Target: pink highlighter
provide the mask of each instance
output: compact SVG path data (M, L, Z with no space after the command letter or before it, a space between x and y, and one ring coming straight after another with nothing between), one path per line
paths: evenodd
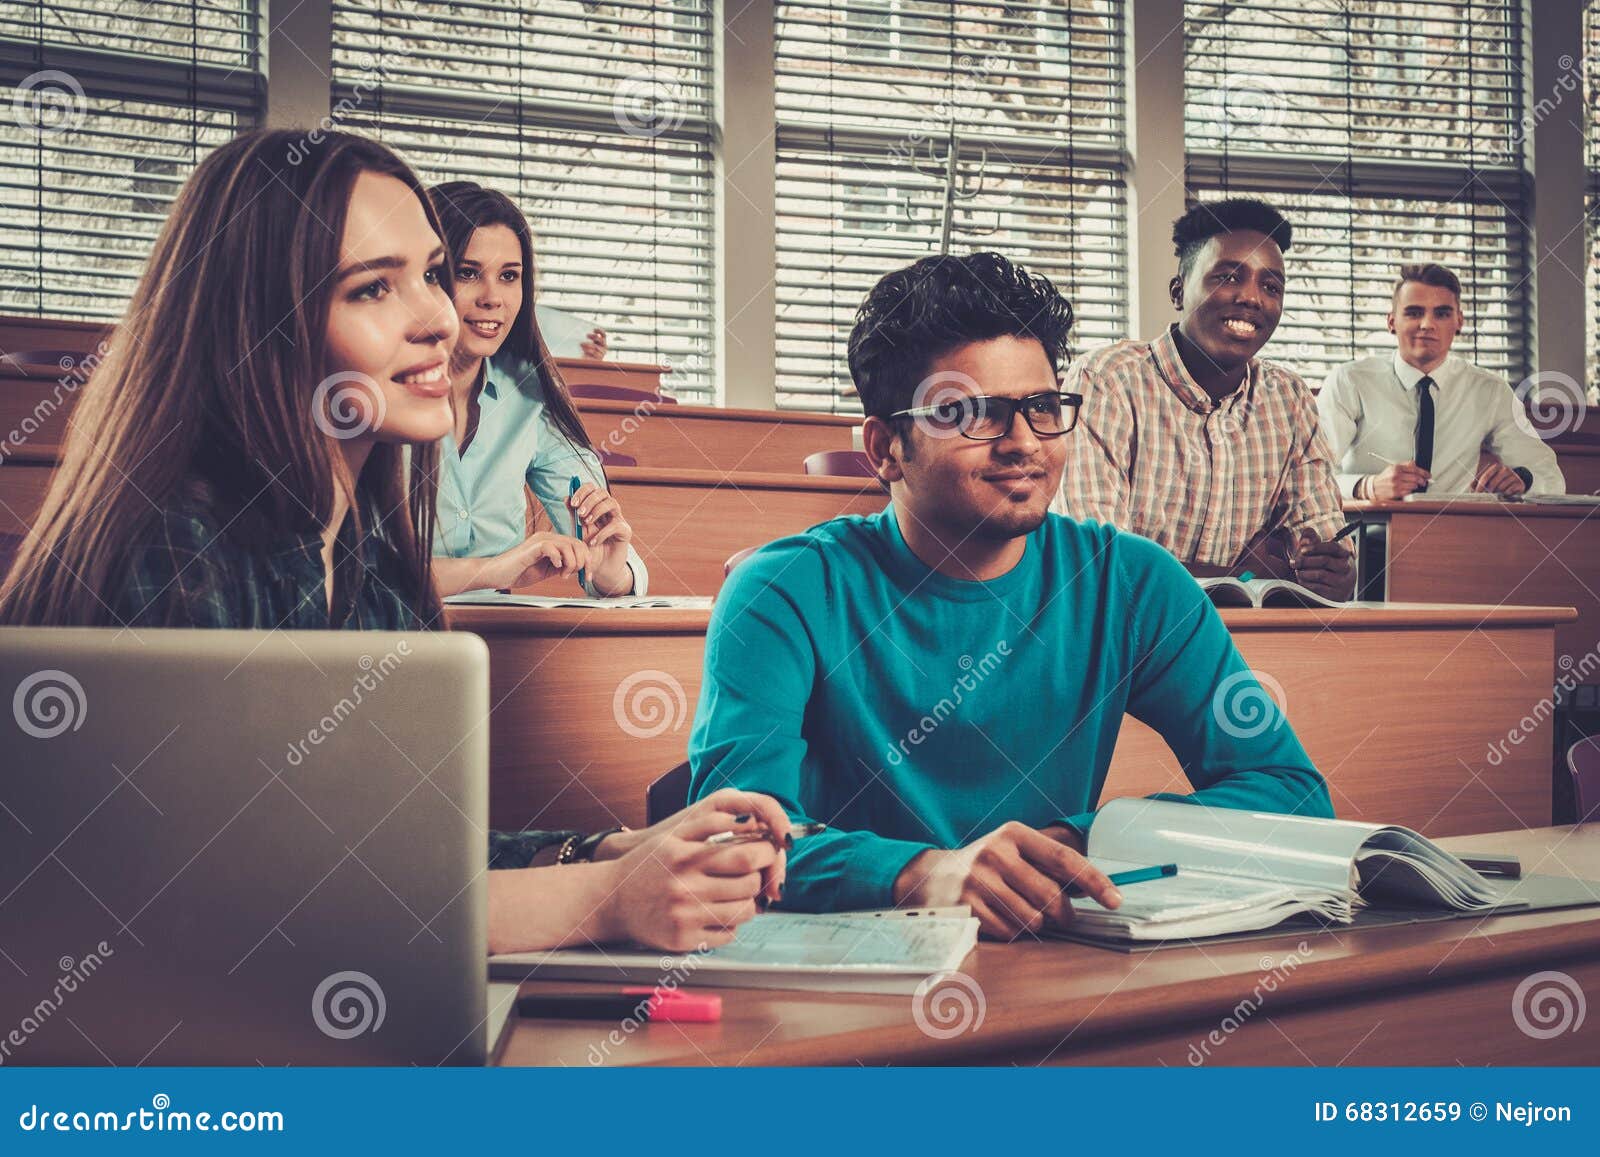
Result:
M720 1022L722 1014L722 999L720 995L692 994L677 989L642 987L623 987L623 993L630 996L651 996L648 1019L676 1023L705 1023Z
M582 1019L656 1021L682 1023L707 1023L720 1021L722 1006L721 996L698 994L693 995L663 987L626 987L618 991L544 994L536 993L519 996L516 1007L520 1017L531 1018Z

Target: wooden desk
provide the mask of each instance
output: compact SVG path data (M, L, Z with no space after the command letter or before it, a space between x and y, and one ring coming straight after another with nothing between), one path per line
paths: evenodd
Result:
M1512 1016L1513 994L1526 976L1549 969L1564 972L1590 995L1600 990L1600 909L1589 907L1543 912L1125 954L1068 943L981 943L961 968L981 991L984 1018L974 1028L940 1040L918 1028L912 997L724 989L721 1024L647 1024L607 1042L615 1025L545 1019L518 1021L503 1056L506 1065L866 1065L903 1064L1200 1065L1513 1065L1594 1064L1600 1056L1600 1020L1591 1013L1577 1030L1540 1041L1521 1031ZM1600 825L1494 833L1444 841L1449 847L1515 852L1529 872L1600 880ZM582 991L582 984L534 981L523 988L531 992Z
M1577 609L1577 620L1557 627L1556 644L1559 669L1586 683L1600 683L1600 509L1509 503L1457 503L1416 502L1384 503L1349 502L1345 510L1381 527L1386 544L1378 542L1373 526L1362 530L1363 584L1374 567L1388 601L1405 602L1568 605Z
M650 570L650 591L656 594L714 595L722 586L724 564L732 554L844 514L874 514L887 506L888 496L876 479L819 477L770 473L726 473L716 470L661 470L642 467L617 467L607 471L612 490L635 531L635 545Z
M27 374L0 366L0 462L7 462L24 453L31 454L31 460L53 462L59 453L82 380L69 371L46 376L41 370Z
M734 409L711 406L577 399L575 404L596 448L633 457L640 466L662 469L733 471L801 475L804 458L818 450L851 450L853 429L861 418L790 411ZM31 418L25 444L48 455L58 454L75 400L76 390L62 386L63 379L71 380L70 371L33 367L27 372L0 363L0 456L7 454L6 438ZM567 380L658 388L659 368L622 363L557 359ZM91 351L99 333L44 331L32 340L40 347Z
M1548 716L1534 719L1519 745L1505 742L1552 685L1554 625L1572 617L1569 608L1446 608L1431 610L1223 610L1222 617L1251 668L1280 685L1288 720L1329 783L1336 811L1343 817L1404 823L1433 836L1548 823L1551 818L1552 729ZM701 683L707 611L598 611L455 607L450 625L482 634L491 652L491 822L496 828L595 828L642 824L647 783L684 759ZM1130 718L1125 720L1103 798L1191 788L1157 733ZM1499 763L1488 762L1492 744L1501 747Z
M30 530L41 506L53 473L55 461L53 455L43 461L37 460L29 446L23 446L6 458L0 466L0 534L24 535Z
M1563 472L1568 493L1600 494L1600 441L1565 441L1557 439L1551 442L1551 446L1556 452L1559 466Z
M800 475L805 457L819 450L851 450L851 431L860 418L798 412L738 409L693 405L642 406L620 401L579 400L577 404L586 429L597 447L634 457L641 467L771 473Z
M611 487L634 529L636 546L650 571L652 594L714 595L723 583L725 562L732 554L845 514L873 514L883 509L889 497L876 480L784 474L662 470L639 467L615 467L608 471ZM0 465L0 533L22 534L32 525L46 490L55 461L54 452L25 444ZM542 593L565 593L572 584L552 581L529 589Z

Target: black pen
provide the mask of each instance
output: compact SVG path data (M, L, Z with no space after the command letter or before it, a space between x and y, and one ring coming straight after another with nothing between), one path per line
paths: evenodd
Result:
M1364 522L1358 519L1347 523L1328 542L1337 542L1350 535L1363 526ZM1298 567L1294 560L1294 554L1293 549L1285 552L1285 560L1291 568L1297 571Z
M1357 519L1348 523L1338 532L1333 537L1330 541L1337 542L1353 533L1365 524L1362 520Z

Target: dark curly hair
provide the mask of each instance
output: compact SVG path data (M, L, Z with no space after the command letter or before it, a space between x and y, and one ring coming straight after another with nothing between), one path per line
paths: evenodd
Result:
M1293 232L1291 224L1278 210L1263 200L1252 198L1229 198L1224 200L1195 204L1174 222L1172 234L1181 277L1188 278L1196 255L1205 242L1214 236L1241 230L1260 232L1275 242L1281 251L1286 252L1291 248Z
M848 346L849 368L866 415L887 419L893 412L910 407L917 384L925 378L932 361L955 348L1003 336L1031 338L1041 343L1054 371L1065 359L1074 310L1051 282L991 251L961 256L945 255L926 258L880 278L859 308Z

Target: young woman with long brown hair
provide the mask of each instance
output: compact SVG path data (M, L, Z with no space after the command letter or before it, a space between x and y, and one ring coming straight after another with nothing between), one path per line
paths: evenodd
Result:
M455 181L429 189L454 261L454 302L462 326L450 372L457 419L439 454L439 520L434 540L434 574L443 595L479 588L524 586L554 574L583 575L588 593L595 595L645 594L649 575L632 542L632 529L607 487L600 461L538 328L535 308L532 233L525 216L506 195L469 181ZM554 531L526 536L524 485L532 489L549 518Z
M452 270L438 219L415 174L382 144L340 132L311 145L292 131L244 134L206 157L181 191L106 356L83 390L60 463L36 524L0 588L0 625L414 629L436 626L441 605L429 576L437 441L452 428L449 361L459 327L451 300ZM490 885L490 949L498 951L631 938L678 951L722 943L781 887L788 818L771 798L730 789L644 831L490 833ZM722 846L703 843L715 832L761 827L776 838Z

